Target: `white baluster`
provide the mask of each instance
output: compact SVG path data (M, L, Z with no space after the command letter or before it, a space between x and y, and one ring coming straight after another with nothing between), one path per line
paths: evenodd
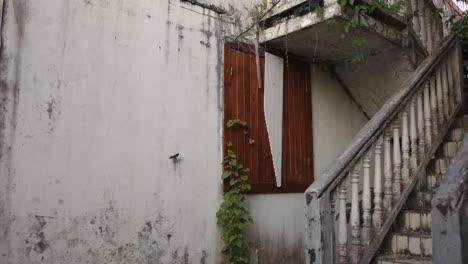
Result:
M419 35L420 33L420 25L419 18L416 16L414 16L415 11L418 10L417 0L411 0L411 4L412 10L413 13L411 14L413 18L412 20L413 22L413 28L415 32Z
M432 21L431 26L431 27L434 43L433 47L434 49L439 45L437 45L439 41L439 35L437 27L437 17L433 17L435 18L430 20Z
M446 68L446 62L444 59L441 63L441 69L442 83L442 87L444 106L444 120L448 120L449 114L450 112L449 103L448 96L449 98L448 91L447 71Z
M367 246L372 238L371 234L372 228L372 217L371 213L372 207L372 202L370 186L370 171L371 153L370 149L365 155L363 161L363 198L362 202L363 214L362 242L363 245Z
M333 217L333 219L335 219L336 207L336 200L337 194L339 187L338 188L334 188L336 189L330 192L330 200L331 210Z
M461 62L460 58L461 54L461 47L460 49L461 44L457 42L457 45L454 51L453 59L452 61L454 72L454 79L456 84L455 89L456 101L457 103L462 102L462 93L461 72Z
M442 38L441 33L440 27L439 25L441 21L439 16L437 16L432 20L434 21L434 25L433 27L435 39L436 43L439 44L440 42L441 36Z
M425 29L427 33L427 48L428 52L432 52L433 50L433 40L431 24L432 24L432 19L431 12L429 6L426 6L428 7L424 10L424 14L426 17L426 22Z
M410 127L411 149L411 155L410 159L411 169L412 173L415 173L417 169L418 165L418 152L417 131L416 110L416 99L417 98L413 97L410 102Z
M424 99L424 110L425 138L426 142L425 142L428 149L432 144L432 131L431 114L430 95L429 95L431 83L430 85L430 79L427 80L423 93Z
M440 63L436 70L436 81L437 103L438 121L439 125L443 125L445 122L445 118L444 111L445 107L444 106L442 78L442 68Z
M387 131L384 132L384 197L383 204L384 208L388 211L391 211L392 207L392 199L393 195L392 182L392 168L391 145L391 130L392 130L391 126L390 126Z
M401 126L402 130L402 147L401 145L402 151L402 168L401 170L403 182L405 184L409 182L410 172L410 146L409 141L408 120L408 114L407 110L404 110L402 114Z
M382 151L383 137L382 135L376 140L374 151L375 155L374 160L374 205L373 222L373 226L377 229L382 228L383 218L383 207L382 178L382 169L381 164L382 160L381 157Z
M418 136L418 147L419 145L418 154L418 160L421 161L423 160L425 153L426 143L425 139L424 120L423 107L422 90L420 89L421 90L417 92L417 116Z
M400 199L401 191L402 180L401 177L401 160L400 137L400 125L397 119L394 121L393 130L393 177L394 175L393 182L393 198L395 202L399 200Z
M432 126L433 134L436 135L438 134L438 123L437 104L436 85L435 76L431 76L430 79L430 96L431 112Z
M418 17L420 22L420 37L422 42L425 47L427 47L427 43L428 41L427 36L426 25L427 25L426 21L425 12L426 6L423 0L417 0L418 8L417 10L419 11Z
M449 109L450 113L453 111L455 103L454 84L453 73L452 66L450 53L445 56L447 56L446 63L447 77L448 87L449 105Z
M459 84L457 71L459 70L457 63L456 65L456 60L457 46L455 45L449 55L449 62L451 71L452 87L453 106L455 107L456 103L457 105L459 101L459 93L458 95Z
M330 201L331 211L332 217L330 218L334 220L332 221L336 221L337 214L336 213L336 206L337 198L339 190L339 183L338 185L334 190L330 191ZM334 242L332 246L333 250L331 251L336 253L336 248L338 241L337 243L334 239ZM332 229L334 234L336 232L335 228ZM335 227L335 224L332 226Z
M352 194L351 199L351 216L350 214L351 220L351 259L352 263L357 263L359 262L361 246L361 242L360 214L359 197L360 165L359 161L354 167L352 174L351 181Z
M339 263L344 264L348 263L348 243L347 239L348 235L347 228L347 216L346 199L347 195L346 182L347 177L342 180L340 184L338 193L339 205L340 206L339 211L339 228L338 240L339 246L338 244L339 254Z

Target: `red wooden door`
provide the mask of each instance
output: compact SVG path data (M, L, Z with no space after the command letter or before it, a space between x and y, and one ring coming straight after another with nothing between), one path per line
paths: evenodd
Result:
M224 146L231 140L239 161L246 167L250 168L250 182L252 186L251 193L298 192L304 191L313 180L312 144L312 116L310 82L310 73L308 64L289 60L288 64L284 66L283 125L282 184L280 188L276 187L276 182L265 120L263 105L263 98L264 87L258 87L256 61L253 47L242 44L226 43L224 57L224 118L225 124L228 120L238 118L247 122L250 131L249 138L256 140L253 146L248 144L248 138L239 133L233 133L224 127ZM264 50L260 50L260 65L263 79L264 63Z

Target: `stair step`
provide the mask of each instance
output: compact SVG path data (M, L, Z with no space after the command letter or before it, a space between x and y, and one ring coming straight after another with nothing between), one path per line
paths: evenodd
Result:
M453 141L448 141L450 142L445 142L439 147L438 151L439 157L449 158L453 158L458 150L458 149L461 144L461 142Z
M468 128L468 115L465 115L461 116L455 119L454 123L454 127L461 128Z
M450 163L450 159L448 158L437 158L431 160L426 170L426 174L445 174Z
M468 127L468 115L463 115L461 118L463 123L463 127L466 128Z
M430 174L428 175L427 176L427 182L426 180L427 185L427 189L433 193L433 192L437 191L438 188L443 178L443 175L441 174Z
M432 263L432 242L431 229L432 225L431 202L433 194L438 188L450 164L452 159L456 154L466 133L468 133L468 114L456 118L452 128L448 132L426 169L426 176L411 193L403 208L400 212L385 240L381 247L381 251L380 256L375 256L374 263L383 264L428 263Z
M424 232L429 234L431 231L432 217L430 211L405 210L400 213L397 221L394 225L395 230L402 233L407 232L420 232L418 233Z
M386 255L379 257L375 263L380 264L427 264L432 263L432 262L431 258L418 257L403 255Z
M462 128L452 128L454 129L450 130L447 136L447 140L450 141L462 141L465 134L467 130L468 129Z
M430 233L423 232L419 233L407 232L403 232L401 233L395 233L392 235L391 246L391 253L394 254L409 255L427 257L432 257L432 238Z
M420 191L416 189L411 193L409 198L404 208L407 210L411 210L420 212L423 211L430 211L432 206L431 204L432 198L433 193L428 191Z

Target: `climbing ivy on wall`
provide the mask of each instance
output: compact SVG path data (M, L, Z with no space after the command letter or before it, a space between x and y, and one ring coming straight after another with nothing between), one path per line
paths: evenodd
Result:
M359 14L372 15L379 10L384 10L396 14L400 13L404 6L405 2L402 0L396 1L392 4L388 4L386 0L374 0L365 2L361 1L353 0L340 0L340 4L344 11L353 11ZM343 39L346 34L353 36L351 45L353 49L357 52L352 61L353 63L362 62L365 58L364 54L361 51L361 47L365 41L364 37L359 36L359 32L357 32L359 23L358 19L352 18L347 20L344 26L344 30ZM331 25L335 25L336 21L332 19L327 23ZM418 15L416 13L412 15ZM404 13L399 14L403 15Z
M224 245L222 251L229 263L238 264L243 264L248 263L248 256L250 252L250 244L246 242L243 236L245 230L253 221L245 205L245 197L244 193L250 190L251 186L248 182L250 169L245 167L240 163L236 154L233 149L233 143L229 140L226 146L226 155L223 161L223 166L224 170L221 177L224 183L228 184L229 188L224 194L220 207L216 214L217 220L217 224L222 230L222 238ZM248 138L248 130L247 123L239 119L232 119L227 122L226 126L232 133L229 134L242 133L251 146L255 140Z

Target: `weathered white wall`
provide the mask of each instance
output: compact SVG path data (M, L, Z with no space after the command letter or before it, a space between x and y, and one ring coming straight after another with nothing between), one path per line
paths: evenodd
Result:
M30 0L5 0L3 10L0 82L0 263L222 263L221 242L215 216L221 198L220 165L221 160L222 88L222 38L231 29L230 20L204 8L174 0L168 1L50 0L46 3ZM277 195L250 195L248 203L255 223L249 230L249 236L258 248L258 254L263 262L294 263L303 261L302 245L303 223L303 194L281 194ZM316 66L312 73L315 170L316 175L342 151L354 134L366 121L361 112L327 71ZM245 14L244 2L220 1L227 10L237 9L234 15ZM169 156L180 152L180 158L174 163Z
M333 74L325 67L317 64L311 66L311 75L313 118L314 170L316 178L348 145L352 138L368 120L358 106L347 94L337 80L333 79ZM255 244L258 257L258 263L273 263L268 261L276 261L275 263L304 263L303 245L304 222L304 193L294 193L292 194L274 194L252 195L248 196L248 205L255 223L248 230L248 238ZM254 255L251 263L257 263Z
M357 132L366 124L368 120L362 111L346 92L344 87L342 87L327 68L317 64L312 66L312 93L313 115L313 124L314 164L314 173L318 177L322 171L343 152Z
M414 70L414 66L411 65L405 53L392 44L388 44L385 48L377 49L381 51L370 54L360 63L352 63L337 65L336 72L348 88L353 97L365 111L368 116L373 116L387 100L392 95L399 89L401 85L409 76Z
M247 206L255 223L247 229L247 239L254 244L252 257L250 263L304 263L303 243L304 223L303 225L304 213L304 195L301 193L291 193L287 194L263 194L249 195L247 201Z
M220 263L220 242L215 215L221 195L220 179L220 149L222 46L222 31L219 16L209 10L175 1L142 0L138 1L6 0L2 28L2 97L1 134L2 149L1 170L1 214L0 263ZM181 158L175 164L167 157L178 152Z

